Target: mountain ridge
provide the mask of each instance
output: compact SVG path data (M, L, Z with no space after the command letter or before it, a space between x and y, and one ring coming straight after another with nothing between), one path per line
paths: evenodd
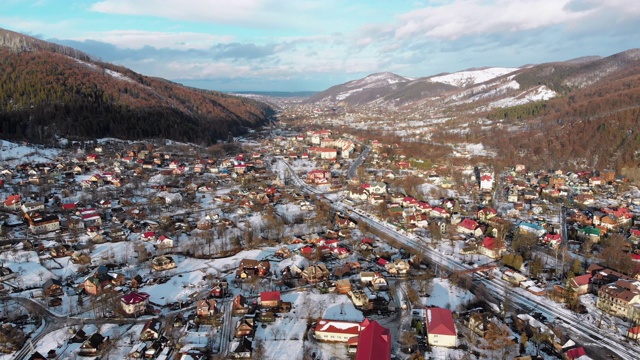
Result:
M21 34L2 29L0 33L0 110L0 136L7 139L47 142L62 134L74 138L89 138L112 137L131 139L160 137L180 141L208 144L227 138L229 134L238 135L270 121L274 113L273 108L261 102L218 92L187 87L164 79L142 75L124 67L98 61L84 53L68 47L54 44Z

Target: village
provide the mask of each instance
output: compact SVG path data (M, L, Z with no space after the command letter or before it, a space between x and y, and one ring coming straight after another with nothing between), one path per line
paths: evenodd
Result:
M378 139L364 139L339 130L289 128L284 124L211 148L165 141L126 142L113 139L66 141L57 149L3 141L0 163L1 235L0 271L2 338L0 349L6 359L126 358L171 359L361 359L600 358L638 354L640 333L639 229L634 224L640 213L640 192L628 179L609 169L591 169L581 172L527 168L522 164L500 169L481 163L458 166L405 156L401 147Z

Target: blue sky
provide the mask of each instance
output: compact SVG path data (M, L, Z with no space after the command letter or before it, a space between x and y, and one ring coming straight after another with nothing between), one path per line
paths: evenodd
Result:
M106 61L126 66L142 74L161 77L193 86L224 91L255 90L291 91L320 90L376 72L389 71L403 76L420 77L484 66L500 66L515 67L527 64L564 60L587 55L605 56L640 46L640 1L628 0L262 0L3 0L0 12L0 27L75 47Z

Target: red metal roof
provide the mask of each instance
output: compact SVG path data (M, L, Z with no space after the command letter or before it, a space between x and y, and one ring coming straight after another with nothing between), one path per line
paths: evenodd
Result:
M456 331L452 313L450 310L443 308L427 308L427 330L429 334L448 335L452 336L456 336Z
M391 356L391 337L389 329L382 326L376 321L374 320L360 331L360 334L358 338L358 346L355 358L355 360L388 360Z
M268 301L278 301L282 298L281 297L280 291L272 291L268 292L261 292L260 294L260 298L261 302Z
M570 359L576 359L582 356L586 356L586 352L584 348L583 347L579 347L570 350L566 352L566 356Z
M150 296L149 294L142 292L133 292L123 296L121 299L122 302L128 305L140 303L146 301Z

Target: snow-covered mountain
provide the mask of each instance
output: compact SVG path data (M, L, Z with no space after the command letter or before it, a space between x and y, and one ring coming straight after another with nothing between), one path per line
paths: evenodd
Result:
M384 95L387 91L397 89L400 85L411 81L412 79L404 77L388 72L384 72L370 75L364 78L351 81L338 85L332 87L309 98L307 102L316 103L332 103L345 101L352 105L357 105L369 102L377 99Z
M595 56L537 65L529 65L518 68L498 67L475 68L448 74L441 74L413 79L390 73L373 74L361 79L334 86L307 99L306 103L312 103L336 106L366 106L410 109L414 107L427 108L434 106L462 106L468 111L485 111L500 107L509 107L526 104L532 102L549 100L570 89L584 88L605 80L610 76L640 60L640 49L633 49L604 58Z

